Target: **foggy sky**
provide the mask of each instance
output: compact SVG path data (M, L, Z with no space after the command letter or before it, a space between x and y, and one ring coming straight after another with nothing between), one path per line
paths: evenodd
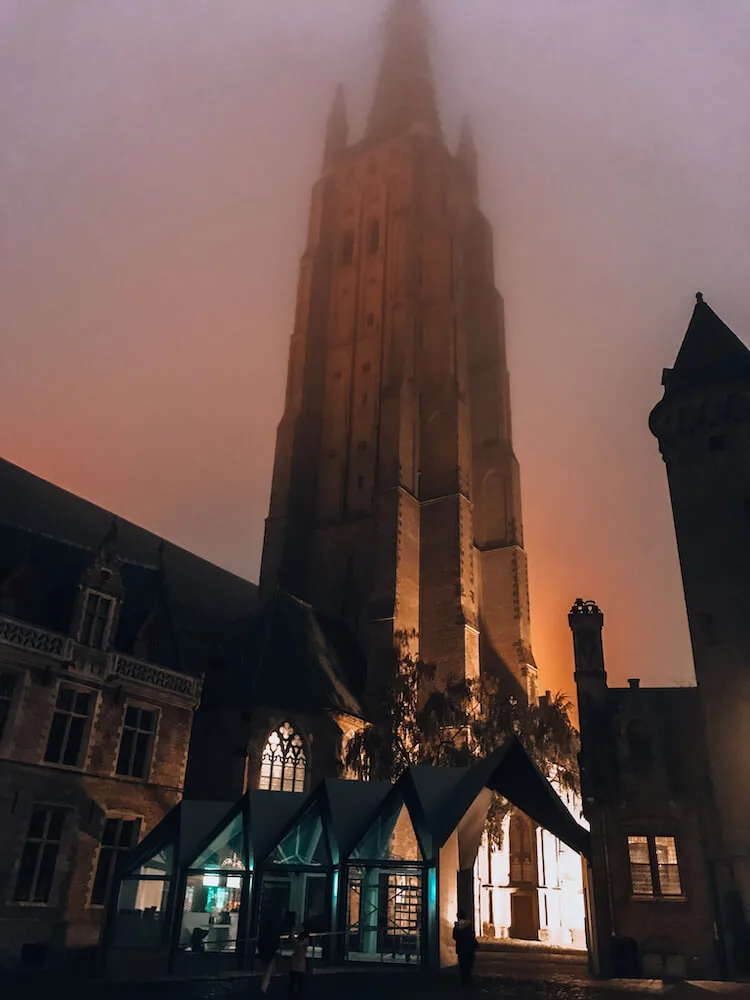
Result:
M256 581L277 423L281 414L287 353L310 189L321 163L323 126L336 82L344 82L357 135L371 94L384 0L0 0L0 455ZM647 684L691 683L693 675L665 472L646 420L687 326L696 290L747 343L750 336L750 2L743 0L431 0L436 73L447 137L455 143L461 113L471 113L481 156L481 202L495 229L498 285L506 301L516 448L521 464L535 650L544 686L572 691L572 660L566 614L575 597L595 598L604 610L607 669L616 684L637 675Z

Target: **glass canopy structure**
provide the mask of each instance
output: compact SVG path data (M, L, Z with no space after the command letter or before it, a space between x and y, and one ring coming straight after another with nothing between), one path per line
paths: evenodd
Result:
M494 789L581 854L588 852L588 837L515 739L494 754L469 768L409 768L395 783L325 780L309 794L291 791L248 791L238 803L183 801L127 856L114 884L102 941L105 972L118 977L167 974L195 975L252 968L259 929L269 922L289 932L304 926L312 936L311 955L327 963L362 962L441 966L456 962L451 933L458 906L471 913L471 873Z

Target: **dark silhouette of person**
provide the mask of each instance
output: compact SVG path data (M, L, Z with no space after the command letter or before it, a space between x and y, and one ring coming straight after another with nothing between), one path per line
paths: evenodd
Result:
M201 953L205 952L205 939L209 933L207 929L199 927L195 927L191 933L190 944L191 951L195 953Z
M292 953L290 970L289 991L290 998L298 998L305 996L308 978L308 965L307 952L311 939L308 929L305 925L300 932L295 933L292 937Z
M284 929L284 915L275 913L265 919L260 929L257 944L257 955L264 968L264 972L261 987L261 994L267 994L276 963L276 958L280 945L281 936Z
M478 945L472 923L467 919L464 911L458 910L457 919L453 928L453 933L458 961L461 984L467 988L471 985L476 952Z

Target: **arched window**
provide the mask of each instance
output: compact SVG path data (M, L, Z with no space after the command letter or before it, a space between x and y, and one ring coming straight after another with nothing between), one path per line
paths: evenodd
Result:
M307 762L302 738L288 721L269 734L264 748L261 761L259 788L265 790L304 792Z

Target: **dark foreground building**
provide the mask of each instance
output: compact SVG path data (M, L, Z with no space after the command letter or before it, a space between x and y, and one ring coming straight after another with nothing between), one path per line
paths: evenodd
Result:
M664 372L664 396L649 420L667 467L698 687L644 690L635 679L623 690L608 687L601 642L603 616L594 603L577 602L569 616L574 638L582 748L581 775L585 816L590 821L593 882L593 950L604 974L737 978L750 974L748 911L750 901L750 554L750 352L698 295L694 313L673 369Z
M301 602L281 593L254 617L256 586L0 459L0 961L50 965L97 948L103 914L118 861L188 793L199 799L233 800L252 787L304 793L324 778L340 775L343 739L363 722L356 694L358 660L338 635ZM351 685L341 662L352 664Z
M456 964L451 929L482 840L492 789L504 795L531 818L582 855L588 854L588 837L515 739L471 768L410 767L396 783L325 780L310 793L250 791L236 803L184 801L125 860L112 899L104 941L105 972L112 977L176 974L193 975L252 967L258 930L268 921L295 929L305 925L314 935L308 954L332 963L359 962L444 966Z

